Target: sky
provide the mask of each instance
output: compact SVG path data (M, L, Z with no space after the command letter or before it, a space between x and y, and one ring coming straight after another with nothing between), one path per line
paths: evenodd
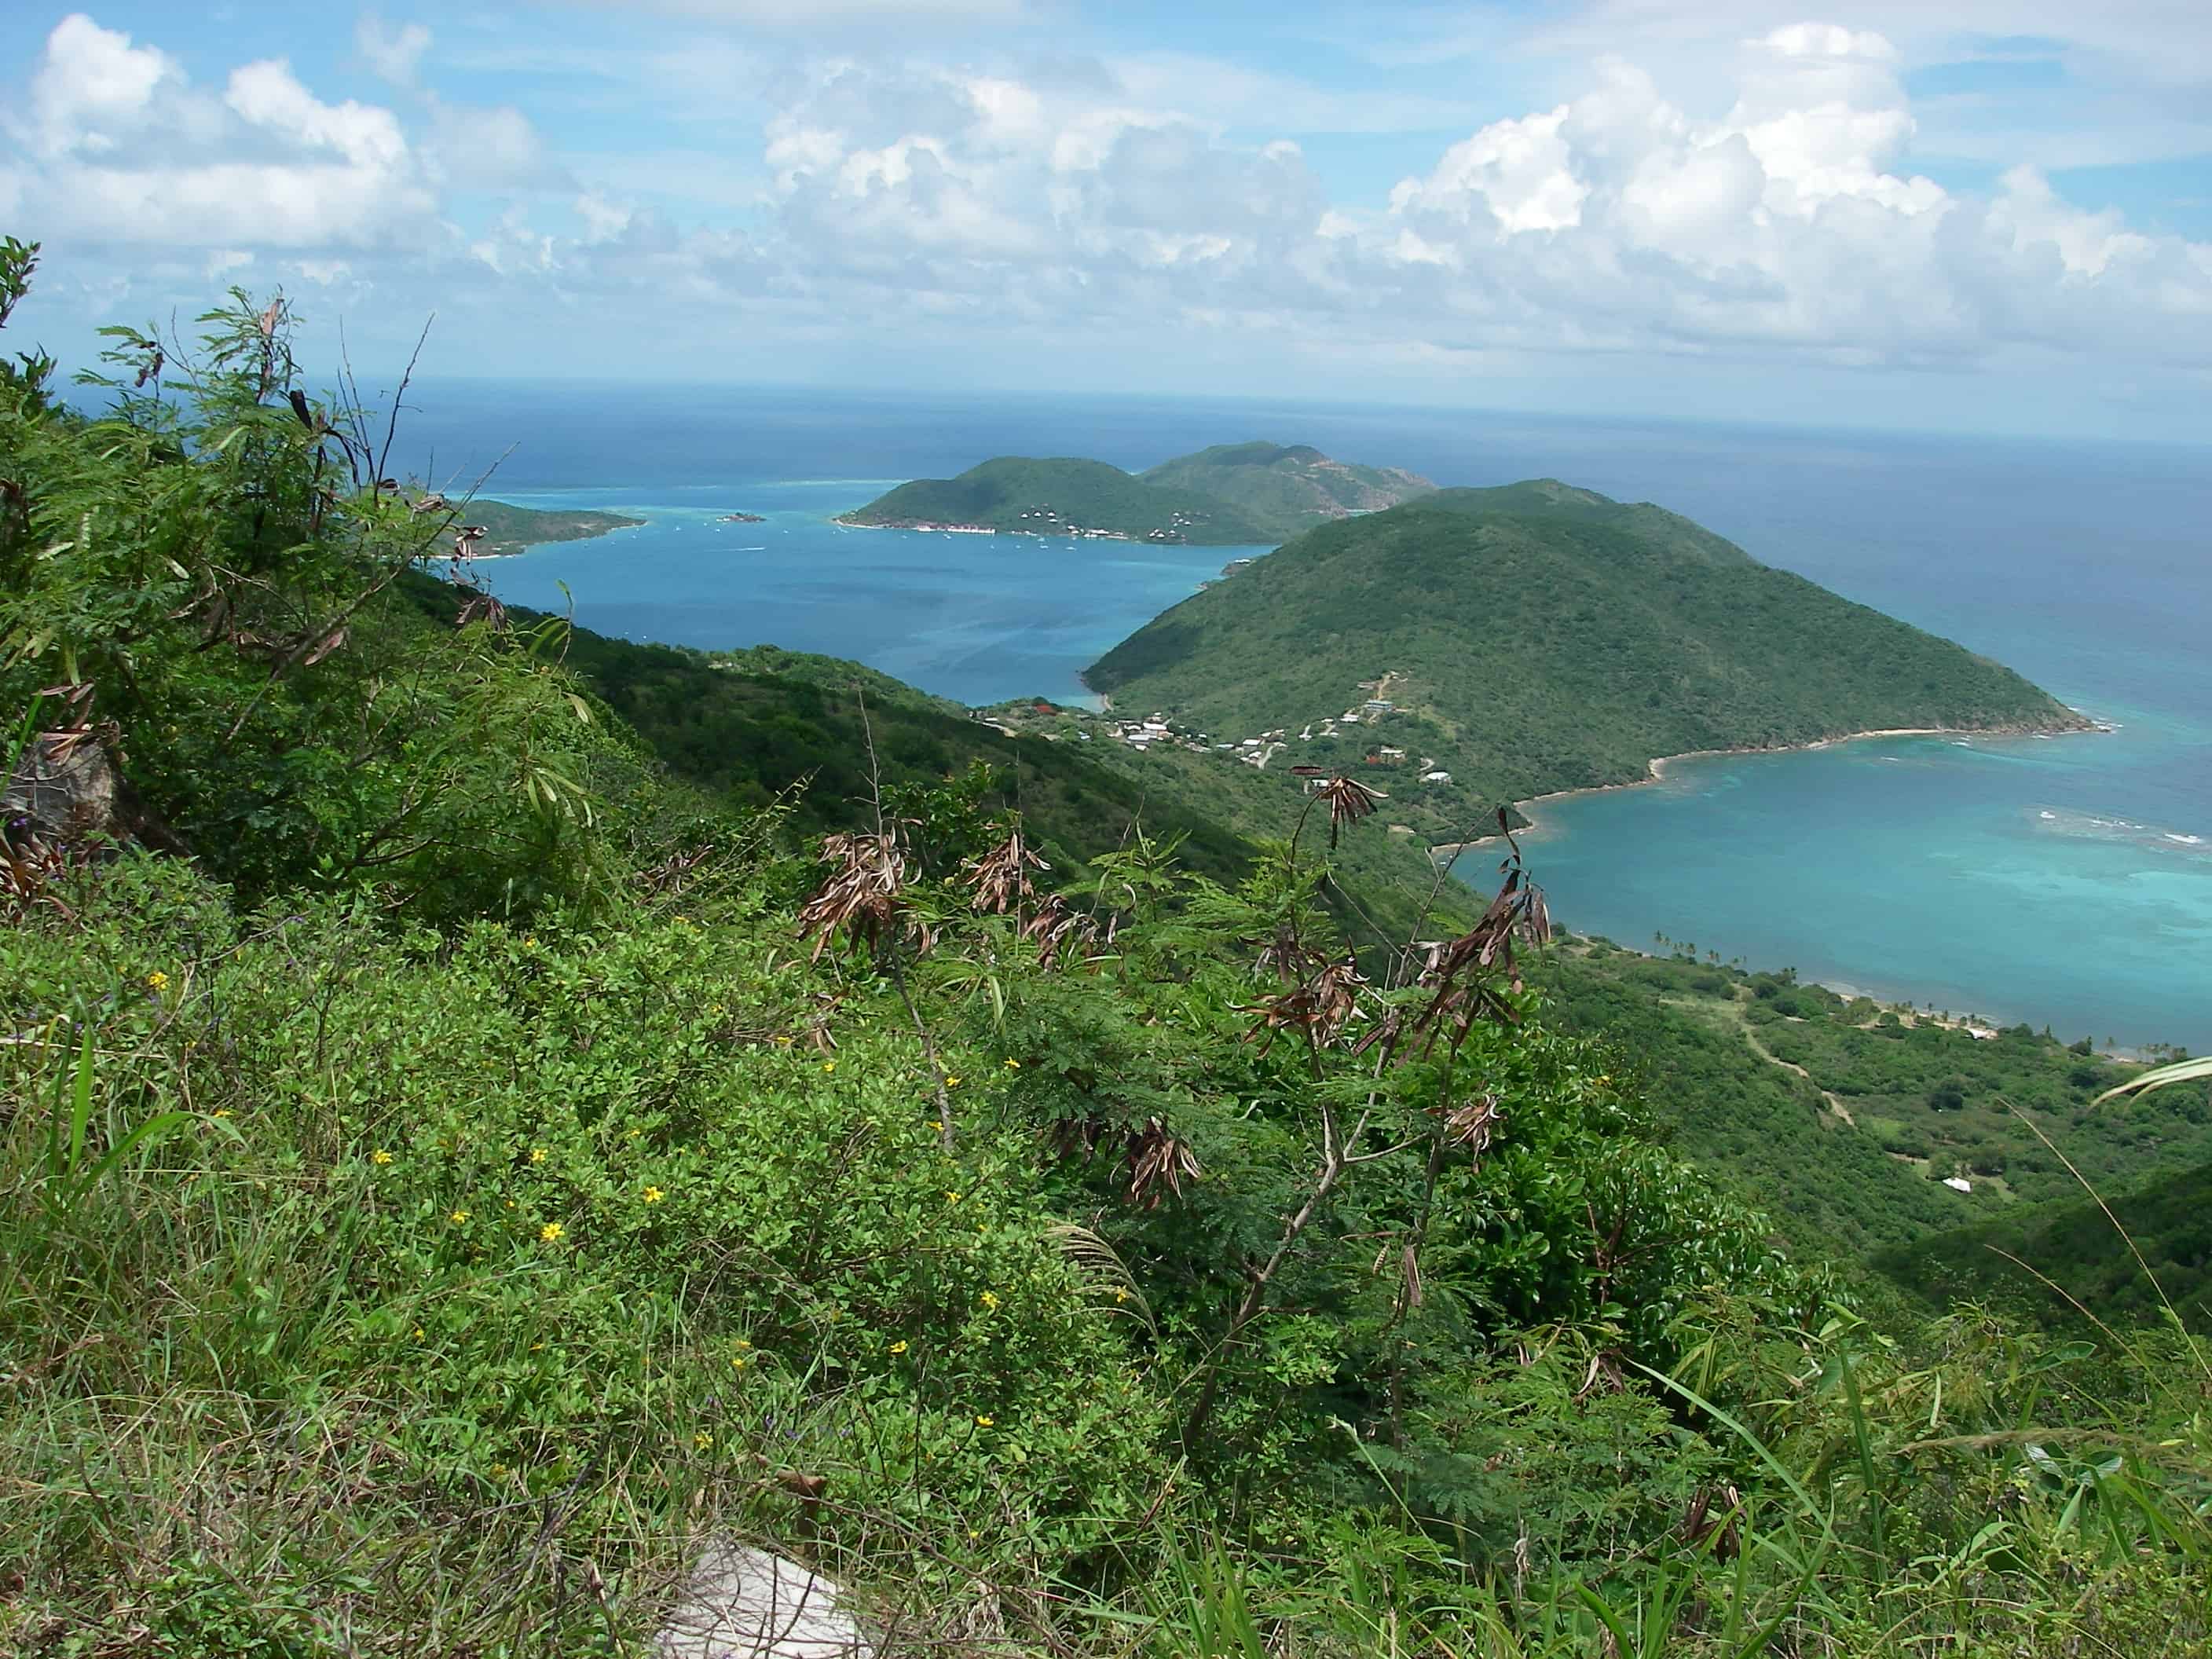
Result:
M106 0L87 11L13 0L0 7L0 232L44 243L40 288L9 330L82 363L103 324L190 323L227 286L292 297L311 358L389 375L432 319L425 362L448 376L1257 397L1887 428L2212 443L2212 3L2197 0L1574 0L1425 6L1306 0L385 0L375 9L272 0Z

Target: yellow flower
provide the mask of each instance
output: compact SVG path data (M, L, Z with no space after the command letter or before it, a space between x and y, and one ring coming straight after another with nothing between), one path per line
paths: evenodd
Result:
M388 1165L393 1161L393 1155L388 1151L382 1149L377 1149L371 1153L372 1162L379 1166Z
M166 973L157 970L149 974L146 977L145 983L157 994L166 989L170 979Z
M418 1340L422 1340L424 1336L423 1328L417 1326L413 1329L413 1337Z
M550 1243L556 1242L563 1235L564 1228L560 1222L547 1222L539 1228L539 1237L542 1243Z
M533 949L537 947L538 942L534 935L526 936L523 943L526 949Z
M742 1339L738 1339L735 1343L735 1346L740 1350L750 1350L753 1346L749 1340Z
M233 1115L232 1109L218 1109L211 1114L212 1117L218 1120L229 1118Z
M743 1356L733 1356L731 1362L733 1370L742 1371L745 1367L748 1362Z
M542 1340L531 1345L529 1352L535 1352L542 1351L546 1345Z
M1005 1068L1012 1070L1020 1070L1020 1063L1017 1059L1009 1058L1004 1061Z
M992 1416L986 1414L980 1414L975 1417L975 1421L979 1427L989 1428L994 1425L994 1420Z
M504 1479L509 1472L507 1467L502 1463L495 1462L489 1466L489 1473L492 1479L496 1480Z
M942 1121L939 1120L933 1120L928 1122L927 1127L930 1130L936 1132L941 1132L944 1127Z
M648 1205L660 1202L664 1196L663 1189L658 1186L649 1185L644 1188L642 1194L642 1201Z
M1115 1299L1117 1304L1125 1303L1128 1300L1128 1292L1126 1288L1117 1287L1115 1291Z
M634 1127L629 1130L628 1134L629 1139L635 1140L641 1138L643 1133L641 1128Z
M680 926L690 926L688 917L679 915L673 918L674 921Z
M961 1201L962 1195L958 1191L946 1190L943 1195L949 1203L957 1204Z
M823 1063L820 1069L825 1074L834 1073L836 1066L836 1061L831 1060Z
M945 1087L951 1088L958 1086L962 1080L957 1075L948 1075L944 1078Z
M533 1147L530 1152L529 1161L533 1166L544 1164L547 1156L546 1149L540 1147Z
M982 1293L981 1299L985 1308L989 1310L995 1310L1000 1304L1000 1298L994 1292L988 1290Z
M891 1344L888 1352L894 1355L902 1354L908 1352L909 1345L906 1340L901 1339Z
M788 1034L778 1034L774 1040L777 1046L791 1046L793 1039Z
M456 1225L465 1224L470 1219L471 1212L465 1208L455 1208L449 1216L449 1221Z
M695 1448L703 1450L711 1447L713 1443L712 1436L703 1431L695 1433L694 1439Z

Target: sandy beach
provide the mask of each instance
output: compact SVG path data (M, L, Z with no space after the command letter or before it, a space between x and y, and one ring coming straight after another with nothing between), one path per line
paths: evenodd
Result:
M1538 823L1531 809L1547 802L1581 796L1645 787L1663 781L1668 766L1680 761L1728 756L1808 752L1869 739L1925 736L1960 737L2008 737L2027 733L1984 728L1876 728L1796 744L1744 746L1686 751L1647 761L1645 777L1616 783L1553 791L1511 804L1528 821L1530 828ZM1493 834L1464 842L1431 844L1431 858L1449 856L1500 839ZM2100 724L2079 728L2078 732L2092 732L2107 729ZM2075 735L2075 731L2052 735Z

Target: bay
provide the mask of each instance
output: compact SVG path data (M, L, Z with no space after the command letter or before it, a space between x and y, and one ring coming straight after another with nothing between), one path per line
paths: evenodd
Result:
M649 519L646 528L533 552L490 567L496 591L611 632L715 647L766 642L849 656L963 702L1080 694L1079 666L1249 549L1180 550L835 528L828 519L909 477L950 475L993 453L1090 455L1136 468L1208 444L1262 436L1474 485L1547 475L1685 513L1774 563L2005 662L2118 731L2049 741L1877 740L1793 754L1679 762L1663 784L1544 803L1529 849L1565 923L1634 944L1660 933L1761 966L2077 1036L2212 1047L2212 456L2188 448L1539 419L1504 413L1252 402L471 384L426 387L405 433L416 471L463 488L495 465L485 493L538 506L617 507ZM716 522L734 509L764 514L762 526Z

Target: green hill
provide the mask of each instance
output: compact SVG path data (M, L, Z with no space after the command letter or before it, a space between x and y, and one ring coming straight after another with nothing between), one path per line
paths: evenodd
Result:
M2159 1290L2191 1329L2212 1333L2212 1164L2154 1179L2134 1191L2108 1199L2112 1213L2087 1197L2020 1206L2008 1213L1884 1251L1875 1264L1903 1285L1941 1304L1970 1302L1999 1304L2063 1325L2087 1325L2075 1304L2112 1326L2158 1319L2163 1311ZM2156 1289L2143 1275L2145 1262L2157 1279Z
M1989 731L2079 729L2087 723L2012 671L1752 557L1681 516L1545 480L1498 489L1443 490L1388 511L1322 526L1166 612L1107 653L1085 677L1123 709L1160 709L1220 740L1283 731L1292 760L1345 766L1376 753L1396 819L1443 834L1486 805L1556 790L1642 780L1651 758L1699 750L1789 746L1862 731L1922 726Z
M1046 535L1089 534L1164 543L1233 545L1271 544L1280 538L1218 500L1191 490L1152 485L1103 462L1085 459L1001 457L984 462L952 479L922 479L901 485L870 504L841 517L840 522L860 526L903 528L985 528L1006 533Z
M1382 510L1437 490L1432 482L1401 469L1374 467L1335 460L1311 447L1253 442L1219 446L1167 461L1139 475L1144 482L1160 487L1192 490L1224 501L1283 540L1322 524L1357 514Z

